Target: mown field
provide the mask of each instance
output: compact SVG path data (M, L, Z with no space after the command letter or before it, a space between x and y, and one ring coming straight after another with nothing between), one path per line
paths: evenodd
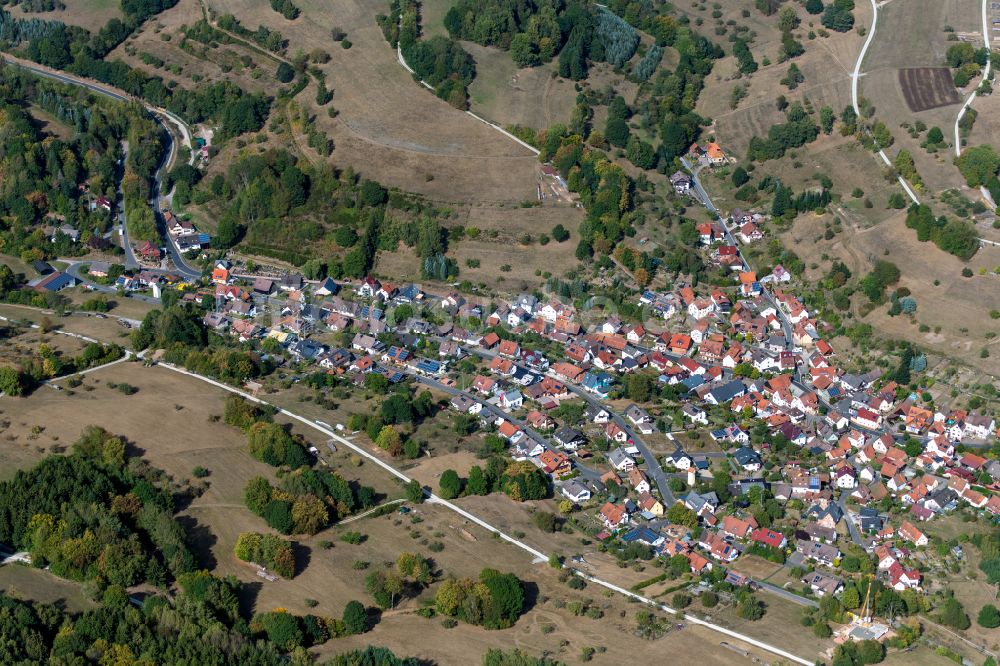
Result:
M76 25L92 31L96 31L103 27L110 19L115 18L121 19L123 15L120 9L120 0L61 0L66 9L46 12L25 12L21 5L12 5L5 8L12 16L25 19L35 18L61 21L70 25Z
M922 140L913 139L900 127L901 123L921 121L929 127L940 126L950 146L953 141L953 128L960 102L938 106L921 111L911 111L898 73L901 69L945 66L945 53L952 42L947 41L948 35L943 29L949 25L957 32L981 32L980 5L959 0L914 0L906 3L888 3L880 9L876 35L867 54L859 87L859 94L869 99L875 107L875 117L887 125L895 137L895 143L888 152L892 158L902 148L908 149L914 158L917 169L931 192L963 185L963 180L951 163L953 152L944 150L938 155L931 155L919 145ZM963 99L969 91L960 91L952 99Z

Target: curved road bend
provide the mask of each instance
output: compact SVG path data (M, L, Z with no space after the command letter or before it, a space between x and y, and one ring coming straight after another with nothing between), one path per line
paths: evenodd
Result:
M964 103L957 115L954 127L954 144L956 157L961 156L961 141L959 124L965 113L977 96L977 90L974 89ZM989 0L982 0L981 5L982 34L985 46L989 51L990 47L989 24L987 8L987 4ZM983 71L982 82L988 81L991 72L992 64L992 59L989 57Z
M285 409L271 405L282 414L306 425L349 448L405 483L410 482L410 478L378 457L328 428L319 425L315 422ZM425 491L429 503L441 505L494 534L499 538L533 555L535 563L548 561L548 555L537 549L509 535L451 502L443 499L430 492ZM814 662L772 645L705 620L686 614L685 621L708 629L743 642L804 666L811 666ZM574 570L574 573L598 585L668 613L677 615L678 611L654 600L644 597L612 583ZM198 379L256 403L270 405L266 401L207 377L161 362L160 366Z
M162 178L175 158L176 152L175 142L167 121L176 126L183 138L190 148L190 131L182 120L171 112L143 103L146 109L161 126L166 136L167 151L154 176L152 205L158 224L166 241L166 247L174 263L177 272L190 279L201 278L202 271L189 265L181 255L165 228L160 201L161 196ZM77 77L54 71L16 59L5 54L0 56L3 61L37 75L56 80L62 83L83 87L98 94L123 102L133 101L129 96L102 85L99 85ZM122 211L122 239L127 247L126 252L134 263L135 260L127 235L127 225ZM194 153L190 155L193 162Z

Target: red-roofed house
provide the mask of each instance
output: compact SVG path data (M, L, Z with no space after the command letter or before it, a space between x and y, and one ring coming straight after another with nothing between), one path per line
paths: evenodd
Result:
M783 534L764 528L758 528L752 532L750 538L751 540L773 548L780 549L784 547L787 541Z

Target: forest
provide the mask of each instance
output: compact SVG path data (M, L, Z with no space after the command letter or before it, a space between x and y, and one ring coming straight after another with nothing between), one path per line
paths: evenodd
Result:
M5 66L0 71L0 146L0 170L9 175L0 184L0 213L9 222L1 233L6 251L27 261L79 254L92 235L105 233L112 224L111 216L91 205L100 195L115 201L118 178L122 176L126 207L132 214L129 221L139 239L156 234L147 200L147 193L161 154L159 127L139 105L115 102ZM72 138L64 139L44 134L28 111L29 104L36 104L73 129ZM53 242L39 224L52 218L61 219L81 232L80 245L75 245L64 237ZM131 146L122 174L117 162L124 158L121 147L123 140Z
M195 568L195 560L186 543L184 530L174 519L174 498L160 472L127 455L127 442L99 427L90 426L73 445L71 455L47 457L31 469L18 471L12 480L0 484L0 542L28 551L35 566L49 566L56 575L80 581L90 581L101 590L110 585L125 587L145 582L160 586Z
M314 663L305 648L349 632L343 620L275 611L257 615L249 622L239 616L239 595L242 584L232 576L221 580L205 571L181 575L174 598L154 594L141 602L132 602L124 588L114 584L98 597L98 607L72 615L59 606L19 600L5 594L0 595L0 632L7 638L0 645L0 662L7 664L69 663L99 663L108 665L211 664L222 666L294 666ZM341 653L325 663L330 666L420 666L423 662L408 658L401 658L384 648L371 646Z
M304 267L310 279L362 277L372 269L378 251L396 251L400 243L413 248L422 260L431 259L425 268L446 276L457 276L457 265L447 257L448 235L434 217L434 209L405 194L389 191L374 180L358 180L351 168L340 171L326 163L312 165L283 150L272 150L264 153L240 155L229 167L226 173L194 185L190 195L194 205L210 203L219 223L214 241L216 247L227 248L237 244L248 253L278 258ZM326 256L323 260L315 258L320 251Z
M941 249L962 259L967 260L974 256L979 248L979 240L975 226L966 220L949 219L945 216L935 217L930 207L925 204L912 204L908 210L906 220L906 226L917 231L917 239L922 242L931 241Z
M432 86L436 95L454 107L463 110L468 107L468 88L475 76L475 65L473 59L456 40L438 36L425 40L421 40L420 7L418 0L391 0L388 15L379 15L376 19L386 39L394 49L398 47L403 57L419 78Z
M169 86L159 76L151 76L120 61L109 62L104 59L110 52L134 32L143 21L173 4L125 0L122 6L126 16L124 21L113 19L94 35L82 28L53 21L13 18L7 10L0 9L0 44L38 63L94 79L119 88L152 104L167 108L191 123L213 120L219 125L219 138L236 135L261 129L272 101L264 95L248 93L231 82L225 81L200 86L193 90Z

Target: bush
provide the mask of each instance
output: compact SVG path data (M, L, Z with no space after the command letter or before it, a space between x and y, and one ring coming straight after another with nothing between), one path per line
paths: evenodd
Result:
M294 78L295 72L293 68L288 64L282 61L278 66L276 72L276 78L283 83L288 83Z
M984 605L978 614L977 621L980 626L990 629L1000 627L1000 611L998 611L997 607L991 604Z
M343 622L348 633L353 634L360 634L365 632L368 627L368 619L366 610L363 604L355 599L346 604L343 614Z
M351 531L345 533L339 537L342 542L354 545L358 545L364 542L368 537L362 533L355 531Z
M269 568L279 575L285 578L294 578L296 565L292 545L288 542L273 535L248 532L239 536L234 550L236 557L243 561L252 562Z

